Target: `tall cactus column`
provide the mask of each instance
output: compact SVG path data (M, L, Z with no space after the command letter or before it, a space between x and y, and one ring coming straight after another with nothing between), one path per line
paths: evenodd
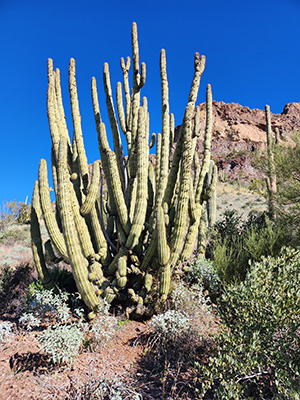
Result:
M63 230L69 258L77 288L81 295L83 300L90 310L97 310L99 303L99 298L95 295L96 287L88 280L88 269L89 263L82 253L81 246L79 242L74 219L72 201L71 190L73 190L70 185L67 163L67 142L65 138L61 137L59 148L58 188L57 201L61 218Z
M267 146L267 159L268 163L267 176L266 181L269 199L269 211L271 218L275 218L275 195L277 190L276 187L276 178L274 162L274 157L273 153L274 149L274 145L273 141L271 123L270 108L268 104L265 107L266 124Z

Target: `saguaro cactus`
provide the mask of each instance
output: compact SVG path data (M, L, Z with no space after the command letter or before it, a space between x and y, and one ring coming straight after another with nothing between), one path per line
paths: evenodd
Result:
M204 201L205 183L209 172L212 116L212 101L211 86L207 87L207 119L204 137L204 155L200 166L199 157L195 150L195 145L199 132L192 123L201 76L205 67L205 57L196 53L194 63L194 75L176 147L174 142L175 115L170 114L166 54L164 48L160 54L162 126L161 133L151 135L150 144L148 102L145 97L141 99L141 90L146 81L146 65L139 60L137 25L133 22L132 31L133 86L130 90L128 77L131 60L121 58L123 81L117 83L115 110L108 63L104 64L103 77L106 101L114 148L110 148L105 125L102 120L99 106L96 79L92 78L91 91L101 162L96 161L90 176L83 138L75 72L75 60L71 59L69 69L69 86L74 134L71 141L65 119L60 84L60 74L58 69L54 71L52 59L48 63L48 115L52 144L52 171L56 201L56 214L51 207L46 162L41 160L39 180L35 188L35 209L41 203L46 226L56 254L71 265L78 290L93 316L101 299L120 302L127 305L127 311L135 315L152 314L154 304L165 301L168 295L172 276L182 261L190 257L195 244ZM44 281L50 279L42 258L42 248L37 239L38 229L33 229L34 252L40 256L36 258L38 271ZM149 150L157 139L155 169L150 161ZM126 147L121 142L120 128L126 137ZM199 125L199 114L197 112L194 125ZM124 156L123 149L127 147L128 155ZM102 194L104 186L105 198ZM175 147L174 154L170 151Z

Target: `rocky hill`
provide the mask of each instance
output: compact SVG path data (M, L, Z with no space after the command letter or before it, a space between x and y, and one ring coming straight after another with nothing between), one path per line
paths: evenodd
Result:
M213 135L212 148L213 158L217 163L219 171L226 171L233 180L238 176L243 177L247 179L256 177L257 173L251 164L251 160L254 153L258 150L266 146L266 123L264 110L252 109L248 107L244 107L239 104L219 102L213 101ZM273 131L278 127L281 140L289 141L293 131L300 132L300 103L289 103L285 105L282 114L271 114L272 127ZM204 133L205 125L205 103L196 106L200 108L201 122L200 130ZM201 152L203 148L203 135L201 135L197 145L198 152Z

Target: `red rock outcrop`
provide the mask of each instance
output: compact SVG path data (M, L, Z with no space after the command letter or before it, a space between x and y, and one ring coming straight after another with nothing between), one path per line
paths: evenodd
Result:
M213 158L217 163L219 170L224 170L229 172L231 178L235 178L238 176L249 179L257 177L257 172L251 164L252 157L256 150L266 147L266 123L264 110L252 109L248 107L244 107L239 104L219 102L213 101L213 127L212 154ZM288 103L281 114L271 114L272 127L273 131L277 128L279 128L280 138L290 142L292 131L300 132L300 103ZM200 126L201 133L205 131L205 103L196 106L200 108L201 123ZM203 149L203 134L201 134L197 144L197 150L201 153Z

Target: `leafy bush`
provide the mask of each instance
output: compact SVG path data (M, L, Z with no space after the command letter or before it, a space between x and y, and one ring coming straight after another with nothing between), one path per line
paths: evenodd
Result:
M188 348L196 347L211 318L211 311L206 297L204 294L203 287L196 285L189 287L180 281L172 291L172 309L153 317L149 324L152 328L154 332L154 338L151 342L156 342L156 347L160 347L163 351L167 351L170 345L177 351L182 348L182 343L184 340Z
M77 356L82 345L84 340L84 331L82 325L78 326L74 324L67 325L63 324L59 324L54 326L50 325L39 337L39 341L43 350L50 355L50 360L55 364L68 363L72 363Z
M222 285L220 280L211 261L199 258L196 258L191 264L187 270L185 278L189 285L198 285L204 288L203 289L209 293L211 299L214 300L221 294L222 289Z
M0 323L0 344L3 344L7 342L8 341L12 340L12 339L14 336L13 329L13 325L12 323L7 321L4 321Z
M118 324L117 319L113 316L109 314L110 305L104 301L100 305L96 318L93 320L90 331L96 346L104 345L112 336L118 328Z
M41 320L33 315L32 313L23 313L19 319L19 324L24 326L26 329L26 330L30 331L34 328L39 327L41 323Z
M15 223L24 224L30 222L30 212L31 208L30 204L27 204L27 198L24 202L17 202L16 200L8 202L4 205L0 211L0 232L6 228Z
M274 161L274 165L276 180L276 192L273 196L277 223L280 222L282 226L285 226L289 239L289 245L297 246L300 238L300 215L299 211L300 201L300 182L299 178L300 174L300 147L299 132L293 132L291 136L293 143L281 142L272 144L272 150ZM254 166L262 172L266 177L268 171L267 155L266 151L259 152L253 161ZM263 195L268 199L269 195L265 188Z
M14 276L14 272L12 268L9 265L5 265L3 269L0 272L0 294L7 289L10 285L12 281Z
M210 236L210 241L207 248L207 257L212 259L217 272L222 282L225 283L239 282L244 279L249 269L249 261L259 261L262 256L275 256L279 254L281 248L288 240L285 229L278 223L269 220L265 213L257 214L251 214L247 220L244 222L235 210L226 211L223 219L215 224Z
M231 285L227 287L219 306L220 315L224 327L215 341L215 348L207 366L198 366L206 388L214 392L218 399L299 399L300 387L300 290L299 286L300 276L300 252L292 249L284 249L278 258L268 257L253 265L245 280L237 286Z
M61 291L57 294L55 294L53 289L48 290L43 287L42 283L38 282L29 285L29 289L25 296L26 297L26 301L25 305L27 313L31 313L35 316L43 320L48 319L54 319L58 322L66 323L71 315L71 310L67 303L69 298L69 294Z
M188 286L182 282L178 282L172 291L171 302L169 305L173 308L153 317L149 324L150 329L140 336L145 337L146 334L146 351L141 361L148 371L152 371L150 380L152 380L152 376L156 376L150 385L157 387L161 391L156 398L173 399L177 399L181 398L190 399L194 398L196 387L199 387L199 383L194 380L196 373L192 367L194 361L201 358L209 345L209 340L208 335L213 317L207 298L202 287L198 285Z
M164 313L157 315L153 317L149 324L153 329L155 333L160 339L163 342L169 342L173 343L177 342L179 338L183 335L187 334L191 327L188 317L182 313L178 311L174 310L169 310Z

